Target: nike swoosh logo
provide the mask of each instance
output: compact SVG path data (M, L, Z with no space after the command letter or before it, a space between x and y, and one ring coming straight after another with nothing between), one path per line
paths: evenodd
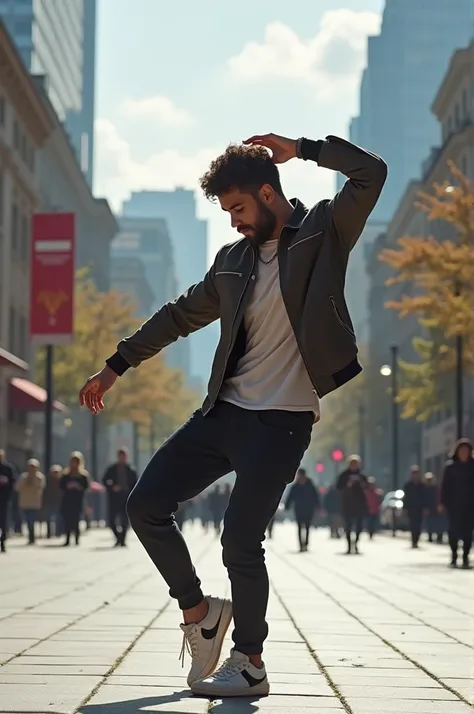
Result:
M219 617L219 618L216 624L213 628L209 629L207 629L201 628L201 633L204 639L209 640L210 640L214 639L217 635L222 616L222 610Z
M258 679L252 676L248 671L244 669L241 673L242 677L246 680L249 685L249 687L253 687L258 685L266 680L266 673L262 678Z

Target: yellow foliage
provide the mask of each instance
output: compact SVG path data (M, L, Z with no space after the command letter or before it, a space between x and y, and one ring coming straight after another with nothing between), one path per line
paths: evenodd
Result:
M428 215L428 220L444 222L452 233L453 229L457 237L438 240L432 236L405 236L398 239L398 248L383 250L379 258L394 269L395 274L387 281L387 285L404 284L406 291L399 300L387 302L387 307L396 310L401 318L414 314L432 340L417 340L415 346L421 361L416 364L401 363L403 382L399 395L403 407L402 416L424 420L434 411L451 403L453 394L452 373L455 368L455 354L453 340L456 336L463 336L464 362L466 369L473 370L474 364L474 184L449 162L453 183L434 184L432 193L421 192L416 206Z

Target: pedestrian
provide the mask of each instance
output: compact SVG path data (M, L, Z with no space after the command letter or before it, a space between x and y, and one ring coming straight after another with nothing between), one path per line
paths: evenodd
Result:
M403 509L407 515L411 536L412 548L418 548L422 527L423 518L426 513L426 488L421 478L420 468L415 464L410 470L410 480L404 486Z
M355 553L359 555L359 549L358 545L363 528L364 521L368 514L366 491L368 480L361 470L361 458L357 455L353 455L348 458L348 466L346 470L341 473L338 479L337 488L341 496L341 507L347 543L347 554ZM355 540L352 539L352 533L355 533Z
M51 538L53 534L57 537L62 534L61 517L60 510L62 494L60 482L63 471L62 465L57 464L52 466L49 473L46 478L46 484L43 496L42 520L46 522L46 535L47 539Z
M63 493L61 507L66 539L63 545L69 546L72 533L75 537L75 543L79 546L80 538L80 519L83 509L84 497L89 487L90 477L84 466L84 458L81 452L75 450L71 455L69 462L69 467L65 469L60 481L60 485Z
M473 444L469 439L464 438L457 441L451 453L451 457L445 467L441 488L440 505L447 515L449 540L452 555L451 566L456 568L457 564L459 542L463 541L463 568L469 569L469 556L472 544L474 525L474 467Z
M27 463L27 471L21 474L16 486L19 496L19 507L24 516L28 531L28 544L32 546L35 542L35 527L42 505L43 493L45 486L45 477L40 470L40 462L36 459L32 458Z
M425 526L428 537L428 542L432 543L435 535L437 544L443 543L444 518L439 508L440 502L440 491L436 476L430 472L426 472L423 479L425 487L425 507L426 511L425 522Z
M371 541L378 528L380 513L380 509L383 497L383 491L377 487L375 478L369 477L365 493L367 501L367 507L368 511L367 520L367 530Z
M324 505L324 509L327 514L330 531L330 537L340 539L341 535L341 500L340 493L337 488L337 483L330 485L325 495L323 503Z
M5 451L0 448L0 553L6 553L6 543L8 532L8 510L9 504L14 487L15 479L13 466L5 460Z
M116 462L108 467L103 478L103 483L107 491L108 521L109 526L115 538L115 543L114 547L126 547L126 536L129 524L129 520L126 510L126 503L129 496L137 481L137 474L135 470L129 463L128 451L124 448L120 448L117 453L117 458Z
M309 544L310 529L317 511L321 505L319 493L304 468L300 468L297 472L295 483L291 487L285 503L285 509L288 510L293 507L297 525L299 548L301 552L307 552Z
M222 522L226 508L226 499L223 490L218 486L217 486L209 492L208 502L212 520L216 536L219 536L221 531Z
M242 237L221 249L203 280L155 313L135 334L123 340L100 372L88 379L80 394L80 403L96 414L104 408L103 396L127 370L160 352L164 347L219 319L220 337L204 404L154 455L128 500L130 522L183 612L184 645L193 655L188 681L193 693L212 697L268 694L269 685L262 659L263 644L269 630L265 619L269 587L262 544L268 525L309 444L313 424L319 417L319 398L345 384L360 372L355 338L343 291L347 261L381 192L388 171L384 162L377 156L334 136L314 142L305 138L294 140L268 133L231 146L213 162L200 183L207 197L218 202ZM225 517L222 537L223 559L231 582L232 602L204 596L186 545L172 517L178 505L234 470L237 476ZM296 158L315 162L321 166L345 173L349 179L332 200L321 200L309 210L296 199L290 203L283 194L277 165ZM224 636L234 613L234 647L229 658L215 672Z

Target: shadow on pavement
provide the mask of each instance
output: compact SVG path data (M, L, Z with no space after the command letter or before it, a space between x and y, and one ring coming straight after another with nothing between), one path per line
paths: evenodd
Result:
M141 714L146 711L153 712L152 707L165 704L178 702L193 697L188 690L181 690L168 695L143 697L138 699L131 699L100 704L87 704L77 710L77 714ZM160 709L160 714L176 714L180 711L174 707L172 710ZM182 710L188 712L188 708Z

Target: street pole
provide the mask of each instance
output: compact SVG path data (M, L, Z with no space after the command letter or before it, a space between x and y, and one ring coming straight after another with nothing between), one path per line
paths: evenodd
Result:
M365 462L365 407L362 401L359 404L359 454L363 465Z
M98 425L97 418L98 420L98 415L91 414L91 434L90 432L91 440L90 469L91 475L94 480L98 480L97 465L97 447Z
M391 357L392 395L392 488L395 492L398 488L399 474L399 420L398 397L398 346L394 345L391 348Z
M45 345L45 385L46 395L44 421L44 468L45 474L48 474L52 464L53 430L53 360L54 354L52 345Z
M133 449L132 447L133 455L133 460L135 469L139 470L139 427L137 423L133 422L132 426L133 430L133 436L132 434L133 444Z
M455 386L456 402L456 425L457 439L464 437L464 405L463 384L464 380L463 357L463 334L457 334L455 340L456 364ZM456 296L459 297L461 293L461 287L459 282L457 282L455 292Z

